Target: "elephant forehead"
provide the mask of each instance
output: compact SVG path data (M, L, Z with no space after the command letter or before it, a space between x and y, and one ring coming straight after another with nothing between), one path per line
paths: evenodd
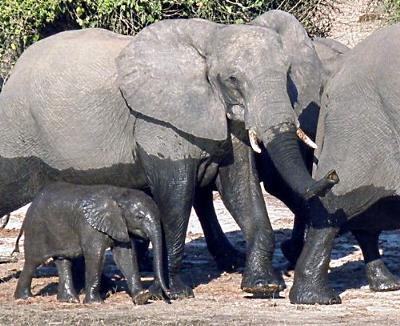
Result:
M221 28L216 34L212 41L213 50L218 51L221 53L230 54L234 56L244 53L253 57L266 55L270 51L280 47L280 41L277 34L272 30L258 26L244 25L238 26L234 25ZM273 52L268 54L273 55Z

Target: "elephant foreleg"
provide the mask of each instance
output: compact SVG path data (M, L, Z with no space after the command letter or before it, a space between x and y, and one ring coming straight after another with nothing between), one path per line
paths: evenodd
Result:
M380 232L372 232L360 230L352 231L361 248L366 266L366 274L370 289L373 291L391 291L400 289L400 279L398 278L389 271L382 260L379 251L379 236Z
M101 303L100 291L101 275L104 262L104 254L106 249L109 245L109 242L105 240L106 236L104 235L99 235L95 234L98 236L91 237L82 245L83 253L85 260L85 296L84 303Z
M134 246L121 244L112 248L113 257L116 264L127 281L128 289L134 303L139 305L144 304L148 301L150 297L150 293L148 290L144 290L140 278L138 267L136 251L135 252Z
M76 291L74 287L72 273L71 268L72 262L68 259L61 258L57 258L55 261L59 277L59 283L57 297L58 300L64 302L78 303L79 301Z
M290 291L289 298L291 303L302 304L328 304L341 303L341 299L328 284L328 272L330 257L335 237L338 232L339 228L335 227L331 227L317 228L311 227L308 234L304 247L296 266L293 285Z
M254 156L249 146L246 145L238 140L234 141L234 160L232 164L220 167L217 179L217 186L225 205L242 230L247 244L247 250L246 263L241 286L244 291L264 295L274 294L284 289L285 285L282 276L275 271L272 266L272 257L274 249L274 234L268 216L255 167Z
M243 266L245 258L241 252L234 248L225 235L219 223L214 209L212 189L209 187L196 189L195 199L193 205L202 227L209 252L213 256L216 261L218 268L223 271L231 272L235 270L239 267Z
M142 152L141 155L142 162L153 197L159 207L162 225L164 230L167 251L168 269L168 279L171 299L174 299L194 296L191 288L184 284L180 276L185 240L194 194L197 167L198 163L196 159L169 160L160 159L154 156ZM152 292L156 291L153 287Z

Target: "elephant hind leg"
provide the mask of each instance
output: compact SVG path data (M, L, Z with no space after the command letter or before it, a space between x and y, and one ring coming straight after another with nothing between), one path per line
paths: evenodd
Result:
M359 244L363 253L364 259L366 266L366 274L370 289L373 291L391 291L400 289L400 279L391 273L387 268L381 258L379 251L379 244L378 244L380 232L372 232L361 230L354 230L352 232Z
M287 271L294 270L298 259L300 255L304 245L305 237L307 226L306 217L302 214L296 214L294 218L294 223L291 238L286 240L281 243L281 250L283 254L288 261Z
M245 255L235 248L226 237L218 221L213 204L213 200L212 189L207 187L208 188L197 188L193 205L202 227L209 252L214 258L220 271L233 272L238 268L244 266L245 262Z
M33 276L34 273L36 268L40 265L40 263L36 263L26 258L23 269L19 277L15 293L14 294L14 298L17 299L26 299L33 296L31 290L31 284Z

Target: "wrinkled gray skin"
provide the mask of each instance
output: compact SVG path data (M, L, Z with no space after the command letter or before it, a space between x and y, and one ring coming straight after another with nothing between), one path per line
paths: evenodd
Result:
M50 185L41 190L28 209L22 228L25 233L24 249L25 255L25 261L23 269L19 278L15 294L15 299L25 299L32 296L31 289L31 281L35 268L50 258L54 258L59 274L58 300L69 302L79 302L72 280L71 265L71 259L83 255L85 260L85 303L102 302L99 292L101 273L103 266L105 250L111 246L114 260L127 281L129 293L136 304L143 304L147 302L151 295L149 291L143 289L137 265L136 253L130 242L130 235L137 235L150 239L154 249L154 264L155 278L162 286L166 294L167 290L164 280L162 252L162 235L160 219L158 208L152 199L141 191L110 186L98 185L94 186L78 185L59 182Z
M349 49L341 43L330 39L316 38L311 42L302 26L293 15L278 10L274 10L266 13L256 19L252 24L259 24L263 26L273 28L280 36L285 47L285 53L290 57L291 67L289 71L288 91L295 110L308 134L314 139L316 134L320 102L320 93L329 77L333 75L340 65L343 56ZM261 154L256 154L256 165L259 177L267 191L281 200L292 210L295 215L294 227L291 238L282 244L282 250L289 262L289 269L293 269L303 246L306 222L308 217L306 212L304 200L285 181L275 167L268 152L263 150ZM225 236L217 220L212 200L212 186L197 190L194 205L195 209L203 228L209 251L215 258L218 266L221 270L232 271L242 263L242 257L232 246ZM301 152L307 168L311 172L314 157L311 149L300 143ZM319 59L316 59L313 46Z
M284 288L283 279L272 270L273 234L266 211L255 167L254 155L249 146L246 129L254 129L285 179L296 170L296 177L290 179L289 185L301 196L323 193L330 185L329 181L315 182L309 174L301 157L295 133L297 118L287 92L288 72L291 64L279 35L273 29L249 25L221 25L202 20L165 20L149 26L132 38L97 29L64 32L41 41L28 48L18 61L0 96L0 199L0 216L4 215L31 201L42 185L55 180L89 184L109 184L150 190L160 210L168 254L168 284L173 298L192 296L192 290L182 282L179 274L189 216L196 188L215 182L225 204L244 232L248 245L246 266L241 287L250 292L272 293Z
M340 229L352 230L360 244L366 263L367 276L372 289L378 291L396 290L400 288L400 281L390 273L381 260L378 248L378 238L381 230L399 228L400 198L400 155L400 76L396 68L400 66L400 23L376 32L363 41L346 55L339 70L329 82L323 95L322 108L323 128L318 130L318 136L320 143L319 161L314 173L318 177L334 166L342 180L324 198L311 200L309 204L311 225L304 248L296 266L294 283L290 293L290 302L311 304L316 303L326 304L340 303L340 298L327 284L327 274L334 237Z
M292 211L295 215L295 219L291 239L284 241L281 246L282 251L289 262L288 269L294 269L298 257L302 249L304 241L304 235L308 219L307 212L304 206L306 203L288 187L285 181L280 178L279 174L271 173L259 178L264 182L265 189L285 203ZM322 64L322 90L324 89L327 82L336 72L340 68L344 56L350 49L341 43L332 39L326 38L317 38L313 38L313 45ZM311 171L314 161L314 152L302 145L302 153L307 167ZM309 115L313 125L310 129L309 133L315 137L318 128L323 128L323 123L318 119L319 115L319 106L315 116ZM262 166L268 164L266 158L261 158L261 165L256 157L258 166ZM258 168L259 174L263 172ZM315 140L318 144L318 139Z

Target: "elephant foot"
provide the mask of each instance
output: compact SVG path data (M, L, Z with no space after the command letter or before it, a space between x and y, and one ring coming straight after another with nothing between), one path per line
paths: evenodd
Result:
M97 294L92 293L91 294L87 294L84 299L83 303L86 304L102 304L103 302L102 298L101 298L100 294L96 293Z
M325 305L340 304L341 300L334 290L330 288L326 285L320 285L316 282L308 281L310 282L305 281L299 282L295 280L295 281L290 291L289 296L290 302L293 304L316 304Z
M286 287L285 283L280 273L278 273L272 269L263 273L257 273L245 272L242 279L241 288L243 291L257 295L264 296L273 296L284 290Z
M290 239L283 241L281 244L281 250L283 254L288 261L287 270L289 271L294 270L298 259L300 255L304 245L303 241L293 240L294 239Z
M163 292L159 284L155 281L149 288L150 295L150 299L153 300L162 300L163 298Z
M33 297L33 295L30 289L29 288L19 289L17 287L17 289L14 294L14 298L17 299L21 299L25 300L29 298Z
M174 300L179 300L189 298L194 298L194 294L192 288L188 286L183 282L179 276L174 276L176 277L170 278L168 295L169 299ZM151 292L154 293L153 290L158 296L158 298L164 299L165 296L164 296L160 286L159 286L157 282L155 282L152 286Z
M381 259L377 259L366 264L366 274L370 289L377 292L400 290L400 279L392 274L387 268L384 263Z
M214 257L218 268L220 271L225 272L231 273L237 271L237 269L245 266L245 259L246 259L245 255L241 252L233 248L223 251L223 253L219 254Z
M62 294L57 294L57 300L61 302L74 303L79 303L79 299L75 293L75 295L70 293L60 293Z
M131 294L133 302L135 305L141 305L145 304L152 298L152 294L151 291L142 289L137 291Z

